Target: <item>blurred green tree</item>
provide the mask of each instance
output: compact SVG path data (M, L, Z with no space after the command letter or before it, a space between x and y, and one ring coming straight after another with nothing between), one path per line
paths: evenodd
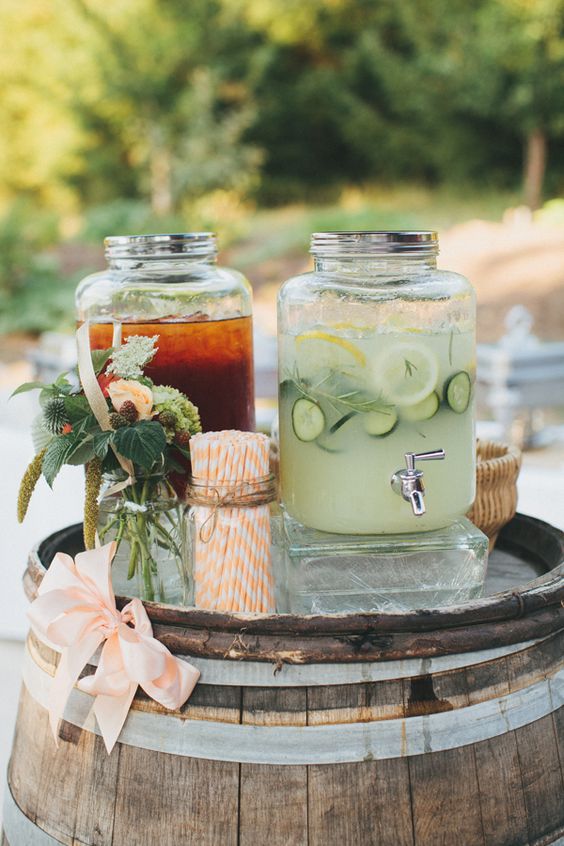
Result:
M74 174L74 183L88 201L100 201L116 195L116 185L128 196L149 196L154 214L167 215L187 197L223 186L232 173L231 184L240 186L251 180L259 164L258 152L241 140L251 115L248 93L242 85L230 85L224 53L228 56L232 31L220 24L218 3L213 0L192 0L188 11L183 0L119 0L110 6L103 0L72 0L74 20L67 16L75 37L74 52L81 64L80 78L73 77L72 108L85 130L80 169Z
M463 43L465 58L461 66L467 85L461 89L461 104L476 114L494 118L503 127L511 127L523 143L523 190L525 203L534 210L541 205L549 141L559 141L564 135L564 0L490 0L483 4L475 16L474 23Z

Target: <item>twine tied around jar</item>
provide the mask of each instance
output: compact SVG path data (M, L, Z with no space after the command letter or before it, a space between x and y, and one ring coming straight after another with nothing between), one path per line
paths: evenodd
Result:
M186 496L188 504L206 507L210 510L209 515L199 528L198 536L202 543L210 543L216 528L219 510L226 507L236 507L247 508L268 504L276 498L276 479L272 473L252 480L228 481L215 482L212 484L206 479L192 476L188 484Z

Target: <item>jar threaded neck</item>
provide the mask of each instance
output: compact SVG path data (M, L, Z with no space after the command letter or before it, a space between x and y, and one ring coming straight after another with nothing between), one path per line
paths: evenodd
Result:
M310 252L314 257L377 256L410 257L419 258L435 256L439 253L438 234L433 231L396 230L398 231L341 231L312 233Z
M212 232L192 232L188 233L110 236L104 239L105 256L109 259L155 259L172 258L185 256L192 257L215 257L217 250L216 235Z

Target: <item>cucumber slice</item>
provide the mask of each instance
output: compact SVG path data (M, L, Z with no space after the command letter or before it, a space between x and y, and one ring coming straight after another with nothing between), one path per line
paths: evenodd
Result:
M410 422L417 422L431 419L438 411L440 404L440 399L437 393L433 392L419 402L413 405L405 407L401 409L401 418Z
M292 408L292 423L294 432L297 438L304 442L310 442L316 440L323 431L325 427L325 416L319 405L312 400L302 397L295 402Z
M398 416L396 410L390 407L389 409L378 411L372 411L368 412L363 415L363 422L364 428L367 434L372 437L382 437L390 434L396 428L398 421Z
M452 376L448 381L446 385L445 396L448 404L453 411L459 414L464 413L468 408L470 401L472 386L470 375L465 371L460 371Z
M343 416L332 425L328 430L330 435L335 433L344 425L358 413L355 411L351 411Z

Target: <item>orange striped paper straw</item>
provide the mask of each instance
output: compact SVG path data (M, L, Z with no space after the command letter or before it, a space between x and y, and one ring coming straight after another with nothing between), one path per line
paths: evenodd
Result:
M194 529L193 544L193 568L195 588L195 603L198 607L227 612L241 611L271 613L275 611L274 586L271 557L270 510L267 503L252 506L222 505L216 508L200 504L194 505L192 513ZM190 442L192 473L199 483L207 497L219 496L218 491L233 491L236 499L238 489L245 483L250 487L269 475L269 438L262 434L229 430L218 432L208 432L195 435Z

